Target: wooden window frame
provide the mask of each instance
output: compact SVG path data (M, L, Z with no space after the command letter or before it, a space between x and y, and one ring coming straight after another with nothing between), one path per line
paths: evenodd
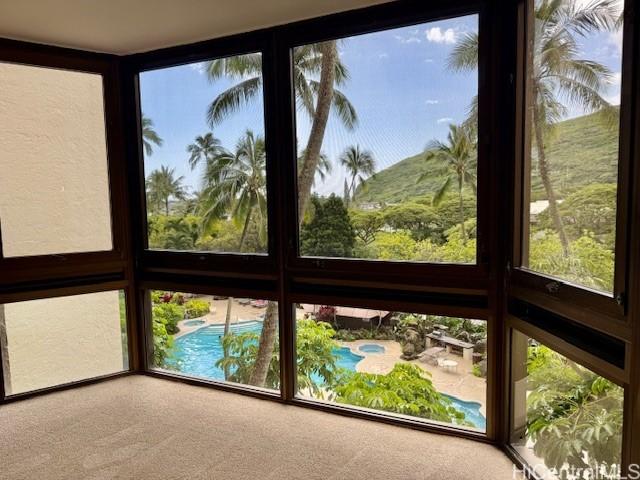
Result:
M0 241L0 304L113 290L124 290L127 315L127 329L129 360L129 367L127 371L91 378L8 396L4 390L4 382L0 380L0 404L122 376L140 370L137 349L138 341L137 318L133 285L134 272L130 252L130 224L127 207L129 203L122 123L122 109L120 89L120 62L117 56L35 44L13 40L0 39L0 62L36 67L96 74L102 76L105 138L106 144L112 250L2 258ZM2 362L0 362L0 378L2 378ZM0 356L7 354L0 350Z
M533 0L519 0L518 64L516 74L516 121L517 127L516 138L513 202L514 208L512 247L510 263L510 295L541 306L559 314L568 316L595 329L603 331L615 330L616 334L626 339L631 337L631 326L628 315L629 285L630 233L628 228L632 207L631 191L634 135L633 125L633 85L636 81L632 60L638 54L633 40L637 34L634 19L635 13L632 0L625 0L625 10L623 30L622 75L618 156L614 291L611 295L549 275L526 268L524 259L528 252L528 200L530 184L530 117L526 114L529 101L526 70L529 63Z

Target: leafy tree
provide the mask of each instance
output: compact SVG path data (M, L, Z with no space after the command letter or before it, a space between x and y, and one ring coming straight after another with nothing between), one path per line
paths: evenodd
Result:
M154 128L153 120L143 114L141 121L142 133L142 137L145 154L148 156L151 156L153 152L153 144L159 147L162 146L163 142L162 138L158 135Z
M200 234L200 218L191 215L179 216L151 215L148 219L149 241L150 248L180 250L190 250L194 249Z
M463 413L455 409L450 400L438 392L429 378L429 374L416 365L405 363L397 363L389 373L383 375L358 372L353 373L343 378L340 383L331 387L335 392L337 402L379 410L414 416L447 423L455 423L459 425L469 425Z
M340 198L333 194L323 202L316 196L312 197L312 203L314 210L313 218L308 222L302 224L300 236L300 247L302 255L316 256L351 257L355 243L355 234L346 209Z
M347 188L345 200L347 207L351 198L355 198L356 188L358 185L363 183L367 176L375 174L375 161L371 152L367 150L361 150L358 144L355 146L351 145L344 150L339 159L341 165L346 169L348 174L351 178Z
M385 208L383 212L385 223L395 230L408 230L413 239L418 241L428 238L437 243L444 242L444 237L445 223L434 207L416 202L403 202L403 203Z
M537 156L537 170L544 187L549 203L549 210L565 256L569 255L569 241L558 208L558 202L551 179L551 166L545 150L545 142L555 125L567 112L567 108L559 99L564 98L568 103L589 111L607 110L610 106L603 96L611 79L611 73L607 67L594 61L579 58L581 49L576 39L598 31L615 29L617 25L618 15L616 2L612 0L595 0L580 6L575 0L541 0L535 4L535 30L532 51L533 64L529 70L531 90L531 109L533 132ZM450 67L456 70L476 70L478 61L478 34L469 34L454 48L449 63Z
M589 236L583 236L570 244L572 253L571 257L565 256L562 245L556 232L546 231L535 236L530 243L529 258L529 264L532 269L563 278L570 282L574 282L589 287L604 291L613 291L614 260L614 253Z
M601 184L597 183L584 186L567 197L558 207L566 232L570 239L575 240L587 232L591 233L608 248L613 250L615 237L615 225L617 188L616 184ZM553 224L548 211L544 210L538 217L540 229L552 228Z
M464 224L465 218L463 192L465 186L470 187L476 194L476 181L475 172L477 163L474 142L472 138L472 132L464 126L450 125L446 144L436 139L428 143L425 155L425 160L437 159L441 160L445 166L444 168L448 175L433 198L433 205L437 206L451 187L454 181L457 185L459 208L459 221L461 229L463 242L467 241L467 236ZM418 182L422 181L434 172L425 172L419 177Z
M186 191L183 185L184 176L175 177L175 169L165 166L161 166L159 170L152 171L146 181L147 199L151 212L157 212L164 207L164 213L168 216L170 212L169 204L171 199L178 200L185 199Z
M623 389L542 345L529 346L528 365L528 379L530 392L527 397L527 437L532 440L534 453L546 463L547 467L558 469L593 467L597 464L620 465L623 405Z
M297 350L297 385L301 390L309 392L315 396L322 395L324 385L332 384L340 371L337 365L337 358L333 352L338 345L333 339L334 332L329 324L312 320L299 320L296 325L297 338L296 342ZM256 362L259 357L260 336L252 331L240 334L231 333L223 337L223 345L228 349L229 354L217 361L216 366L230 370L229 380L245 384L253 384L252 379L255 375ZM274 389L279 387L280 364L278 340L276 335L264 383L260 386Z
M377 258L383 260L415 260L417 251L418 244L407 231L399 231L397 232L382 232L378 235L374 244L376 251Z
M356 236L364 245L368 245L375 240L376 234L381 230L385 223L385 219L381 211L375 211L351 210L349 213L350 220Z

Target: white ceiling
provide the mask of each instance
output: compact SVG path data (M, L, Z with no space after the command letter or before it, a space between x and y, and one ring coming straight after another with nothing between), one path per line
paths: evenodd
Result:
M348 10L386 1L382 0L0 0L0 37L9 38L107 53L126 54L189 43L318 16L329 13Z

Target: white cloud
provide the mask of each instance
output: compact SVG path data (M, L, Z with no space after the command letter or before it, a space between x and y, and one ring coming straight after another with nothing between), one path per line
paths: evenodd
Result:
M444 117L437 120L436 123L441 124L445 123L449 123L453 121L453 118L449 117Z
M198 62L196 63L192 63L188 65L190 69L191 69L203 75L206 71L206 62Z
M425 104L430 105L434 105L439 103L439 100L429 99L428 98L425 102Z
M421 42L420 38L414 35L407 36L395 35L394 34L394 38L401 43L404 44L421 43Z
M379 53L378 56L379 59L385 59L389 57L390 56L386 53L382 52L383 53Z
M622 29L619 29L614 32L609 33L608 40L609 45L615 48L615 51L618 56L621 56L622 52L623 33Z
M426 63L433 63L434 61L433 59L429 58L428 58L423 61Z
M452 44L456 42L456 33L454 29L450 28L443 30L439 27L433 27L426 30L425 34L428 41L437 43Z

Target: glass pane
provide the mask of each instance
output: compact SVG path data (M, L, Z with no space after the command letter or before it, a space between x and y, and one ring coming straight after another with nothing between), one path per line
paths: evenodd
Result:
M118 372L128 369L126 313L123 291L103 292L35 300L0 305L0 342L3 352L3 366L5 389L8 395L25 392Z
M253 299L191 294L178 292L151 291L153 338L153 368L170 371L192 377L244 384L278 391L280 380L278 322L278 302Z
M260 52L145 72L140 75L140 83L148 227L148 243L150 249L220 252L267 253L267 206L262 75L262 60Z
M624 393L622 388L522 333L514 331L512 343L513 361L512 367L513 383L513 421L512 444L528 464L530 468L543 478L619 478L621 453Z
M2 172L0 176L0 222L4 257L10 257L112 250L112 240L102 81L101 75L54 69L0 63L0 140Z
M476 263L477 171L478 15L461 17L297 47L293 50L298 162L298 210L300 229L299 252L303 256L423 262Z
M299 396L332 403L345 404L364 409L383 411L398 415L483 431L486 427L486 376L487 370L486 321L338 306L301 304L296 310L297 376L297 391Z
M580 285L606 292L613 292L615 245L622 37L621 16L623 0L586 2L537 0L532 7L533 17L532 63L529 67L528 81L530 154L529 188L525 195L525 217L529 245L524 252L523 264L530 269Z

